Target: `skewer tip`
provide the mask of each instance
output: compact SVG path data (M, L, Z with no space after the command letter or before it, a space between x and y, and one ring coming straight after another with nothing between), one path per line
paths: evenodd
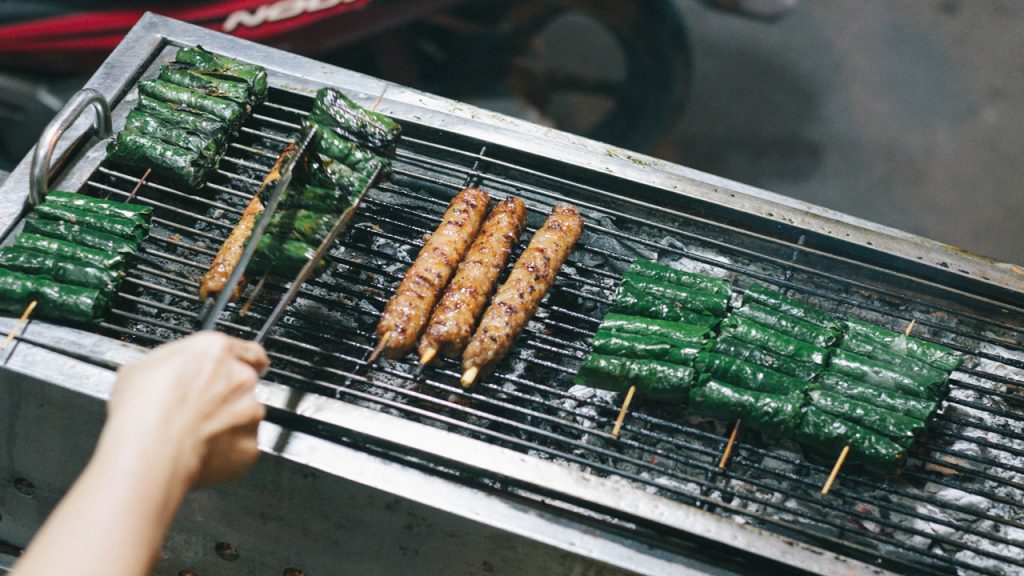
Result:
M8 333L6 338L0 346L0 350L5 350L13 340L20 329L27 321L29 317L36 307L38 302L37 300L32 300L26 307L19 319L9 333Z
M725 469L732 452L741 422L741 419L737 419L735 423L726 446L721 457L718 467L720 469Z
M479 367L472 367L464 372L460 380L463 387L468 389L473 385L479 373Z
M431 347L424 350L424 351L419 360L419 363L424 366L430 363L435 357L437 352L436 348Z
M381 354L383 350L387 345L392 333L388 332L379 340L376 346L367 359L365 363L367 365L371 365L376 362L376 361Z
M848 455L850 449L850 445L845 445L832 470L826 482L821 491L821 495L825 496L829 493L834 482L844 462Z
M611 434L613 437L618 438L624 421L625 416L631 403L636 391L636 385L631 385L627 392L626 396L621 407Z
M909 337L914 328L916 324L916 319L912 319L905 331L904 335Z

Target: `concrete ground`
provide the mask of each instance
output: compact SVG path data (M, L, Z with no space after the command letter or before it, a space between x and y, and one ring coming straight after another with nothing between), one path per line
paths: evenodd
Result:
M681 1L694 54L694 74L688 110L669 141L654 152L657 156L1011 262L1024 262L1024 5L1020 0L802 1L798 9L780 22L767 24L710 11L692 0Z

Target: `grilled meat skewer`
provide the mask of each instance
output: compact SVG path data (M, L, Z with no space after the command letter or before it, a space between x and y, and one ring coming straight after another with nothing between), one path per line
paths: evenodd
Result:
M200 299L204 301L210 297L214 297L223 290L234 268L241 257L248 239L252 233L256 219L263 211L264 207L260 196L264 189L270 186L280 178L280 172L285 160L295 151L295 144L289 144L279 156L271 170L264 179L259 189L249 202L238 222L219 250L210 268L201 279L199 293ZM236 287L232 296L233 300L239 298L245 286L244 277Z
M504 268L525 226L526 214L525 204L518 198L511 197L504 200L494 207L486 219L480 232L434 311L426 330L419 343L420 362L427 365L438 351L449 357L458 357L470 340L474 328L495 288L499 275Z
M400 358L413 350L420 335L430 318L430 314L455 270L479 231L487 209L489 195L479 188L468 188L461 191L453 198L439 225L407 271L395 294L385 307L376 329L379 350L389 358Z
M464 353L462 365L464 372L461 380L464 387L470 387L481 371L487 372L492 369L510 349L514 341L538 308L541 301L552 285L558 272L582 232L583 220L576 208L568 205L557 205L542 227L535 233L529 245L517 261L507 281L499 288Z

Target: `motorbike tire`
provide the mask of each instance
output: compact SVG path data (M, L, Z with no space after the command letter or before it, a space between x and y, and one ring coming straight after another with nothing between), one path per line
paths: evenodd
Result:
M374 41L379 52L369 73L458 100L475 103L499 86L527 105L536 114L519 114L532 119L600 141L642 152L650 151L674 126L685 105L691 74L691 54L683 19L673 0L642 0L634 3L617 0L502 0L498 2L471 2L444 15L409 27ZM566 15L581 15L600 26L615 41L624 65L624 75L612 81L598 81L529 63L545 31ZM612 105L596 122L582 129L563 123L554 105L556 91L585 93L595 90L611 97Z

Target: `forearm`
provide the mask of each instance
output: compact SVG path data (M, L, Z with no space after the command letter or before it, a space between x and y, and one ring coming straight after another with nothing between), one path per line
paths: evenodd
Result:
M118 434L132 434L132 430L118 430L116 424L106 428L96 452L81 476L41 529L16 567L14 576L40 576L58 574L73 576L140 576L151 572L176 511L191 484L173 454L157 454L168 445L144 445L138 442L113 441Z

